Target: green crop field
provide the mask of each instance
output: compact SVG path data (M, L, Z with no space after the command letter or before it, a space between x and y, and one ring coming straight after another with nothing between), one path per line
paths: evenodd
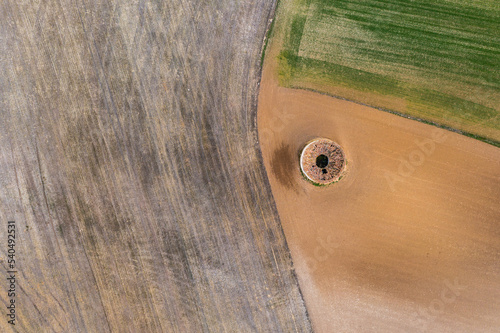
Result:
M469 135L497 145L500 140L500 36L500 7L498 2L423 0L406 1L400 0L293 0L280 8L279 30L283 32L283 41L279 59L279 71L280 83L285 86L317 90L410 116L423 121L431 122L457 129Z

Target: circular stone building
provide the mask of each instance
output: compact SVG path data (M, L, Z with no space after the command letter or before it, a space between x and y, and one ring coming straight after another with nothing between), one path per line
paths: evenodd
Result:
M320 138L309 142L302 151L300 159L300 166L303 173L308 179L315 183L322 184L327 184L338 181L345 167L345 156L340 146L334 142L328 139Z

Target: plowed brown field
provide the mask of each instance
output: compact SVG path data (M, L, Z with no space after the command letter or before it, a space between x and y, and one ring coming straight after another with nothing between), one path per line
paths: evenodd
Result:
M261 148L280 216L315 332L454 332L493 331L500 327L500 199L500 149L460 135L354 103L311 92L278 87L275 65L276 54L272 45L265 62L259 98L258 123ZM344 150L348 164L346 176L338 183L325 187L315 187L305 180L300 173L298 154L304 143L316 137L325 137L339 143Z

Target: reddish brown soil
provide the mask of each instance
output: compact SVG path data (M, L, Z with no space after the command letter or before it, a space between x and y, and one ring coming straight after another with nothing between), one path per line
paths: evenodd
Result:
M275 55L271 45L264 68L260 91L258 116L259 136L265 164L285 233L315 332L492 332L500 326L500 150L479 141L364 106L311 92L278 87L275 75ZM305 143L317 137L326 137L335 141L343 148L347 161L347 172L342 180L327 187L315 187L301 177L298 155Z

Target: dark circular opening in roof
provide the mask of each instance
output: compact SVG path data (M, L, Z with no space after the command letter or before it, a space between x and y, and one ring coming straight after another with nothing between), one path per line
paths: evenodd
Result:
M327 156L323 154L317 156L316 161L316 166L323 169L324 168L328 165L329 161Z

